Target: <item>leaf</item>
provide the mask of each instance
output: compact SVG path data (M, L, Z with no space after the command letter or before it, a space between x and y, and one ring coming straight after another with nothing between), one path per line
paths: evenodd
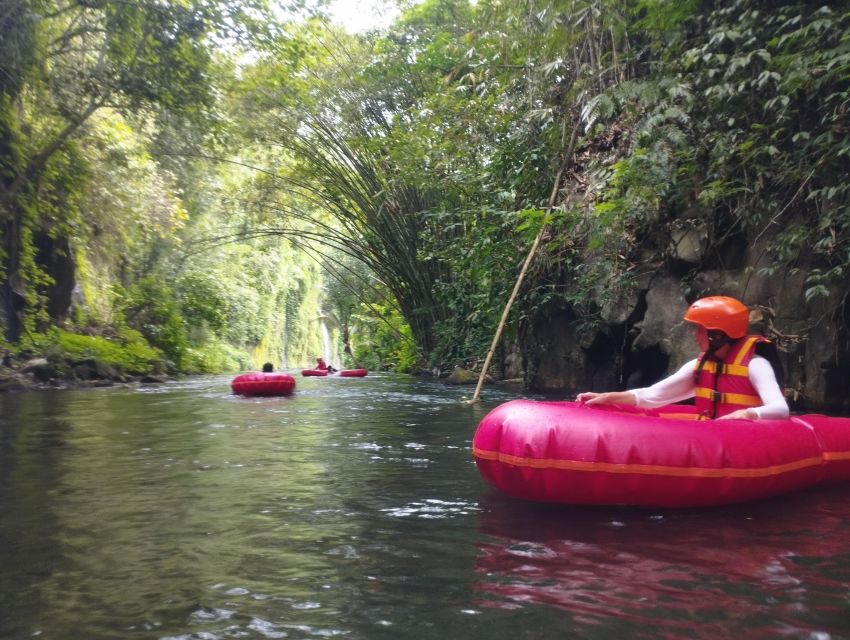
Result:
M805 294L805 299L806 303L810 303L814 299L818 297L829 297L829 291L826 286L822 285L816 285L806 289Z

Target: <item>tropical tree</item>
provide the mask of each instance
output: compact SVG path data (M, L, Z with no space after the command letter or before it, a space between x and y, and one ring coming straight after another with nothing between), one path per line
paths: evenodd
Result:
M214 114L209 72L214 35L242 28L245 5L212 0L166 3L146 0L130 3L96 0L84 3L59 0L3 0L1 10L3 33L15 35L4 39L0 73L0 220L3 239L2 292L7 337L14 340L39 310L57 317L44 295L59 273L73 273L72 244L73 229L80 225L79 199L88 168L77 142L91 133L92 116L104 110L150 115L166 114L185 123L210 123Z

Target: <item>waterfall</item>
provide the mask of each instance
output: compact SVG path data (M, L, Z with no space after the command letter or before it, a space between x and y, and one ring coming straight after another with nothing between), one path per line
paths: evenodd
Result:
M326 322L327 317L322 313L318 319L322 349L322 356L325 362L338 368L342 366L341 356L339 352L339 345L332 340L332 333Z
M334 362L332 358L333 355L330 334L323 318L320 318L319 323L322 337L323 357L326 362L330 363Z

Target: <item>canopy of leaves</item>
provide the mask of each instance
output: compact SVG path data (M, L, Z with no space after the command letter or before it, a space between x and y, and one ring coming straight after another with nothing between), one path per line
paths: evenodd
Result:
M727 268L731 247L757 247L763 271L806 268L805 299L832 298L846 284L850 245L847 120L850 13L843 4L738 0L720 5L649 0L544 0L536 2L429 0L409 6L387 31L356 36L292 6L292 21L267 13L263 3L213 1L112 3L7 0L1 23L16 35L3 41L0 149L6 318L13 325L23 298L29 322L45 318L53 275L43 259L47 238L94 245L76 261L88 289L89 320L135 322L150 340L183 364L201 344L228 344L288 361L316 350L316 322L330 323L350 357L367 358L354 335L383 354L371 360L443 365L481 360L529 245L542 229L543 242L510 319L508 336L517 336L555 308L570 308L589 326L667 258L672 236L684 229L699 229L708 247L698 264L676 267L685 283L696 282L702 270ZM172 310L151 303L160 294L175 302Z

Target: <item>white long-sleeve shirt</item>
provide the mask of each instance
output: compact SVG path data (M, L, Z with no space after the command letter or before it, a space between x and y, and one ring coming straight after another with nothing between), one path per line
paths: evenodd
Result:
M693 375L698 360L694 359L685 364L673 374L649 387L630 390L635 398L637 406L649 408L672 404L695 396L695 387ZM781 390L778 385L773 368L765 358L754 355L748 366L749 379L764 404L754 408L760 419L786 419L789 415L789 408Z

